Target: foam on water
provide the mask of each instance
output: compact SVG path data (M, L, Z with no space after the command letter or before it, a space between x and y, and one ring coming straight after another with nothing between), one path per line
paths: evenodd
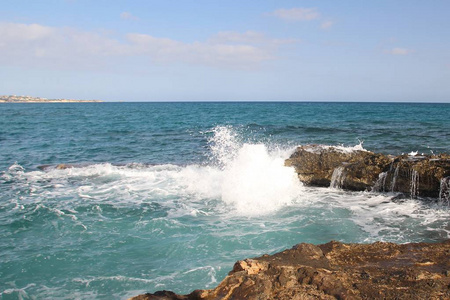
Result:
M403 243L413 241L434 241L450 238L450 211L448 206L414 199L394 200L396 193L349 192L337 189L304 187L299 181L293 169L284 166L284 160L292 153L292 148L245 140L234 127L219 126L204 134L209 137L209 161L205 164L176 165L172 164L149 165L143 164L114 165L110 163L95 164L63 169L50 168L44 171L28 171L18 164L14 164L1 175L0 182L6 187L0 207L4 243L0 246L5 259L5 276L18 283L0 285L0 294L42 298L63 298L66 292L82 297L109 298L123 298L151 290L174 289L181 293L200 287L212 287L226 275L235 260L278 251L300 242L323 243L333 239L345 242L373 242L379 240ZM36 270L47 270L42 278L35 276Z
M1 177L6 181L14 181L16 189L34 197L20 197L20 203L15 202L15 208L19 209L29 202L42 203L34 209L44 208L53 199L68 199L65 201L57 200L54 207L49 210L59 216L66 216L77 221L74 205L87 201L99 204L108 204L118 207L138 206L143 203L158 203L168 208L173 215L207 215L211 210L218 209L222 212L243 215L262 215L275 212L285 206L301 204L312 197L299 181L293 168L284 166L284 161L294 148L269 147L267 144L243 142L235 130L229 126L219 126L211 130L213 134L209 139L210 153L210 164L181 166L171 165L154 165L132 164L117 166L108 163L69 168L27 172L18 164L12 165ZM387 203L392 195L377 194L383 199L379 204ZM354 147L344 147L345 152L363 149L360 144ZM357 203L362 208L370 204L370 200L363 197L364 201ZM349 193L333 195L338 198L349 198ZM223 205L204 206L212 204L211 200L220 201ZM314 196L318 202L323 198L320 194Z
M272 212L295 201L302 189L302 185L298 180L293 168L284 166L284 161L291 150L277 149L271 152L265 144L239 143L236 132L230 127L217 127L213 129L214 134L210 139L212 165L193 165L183 166L167 165L147 166L132 164L124 166L115 166L109 163L62 169L51 169L46 172L38 171L26 172L18 165L13 165L3 177L10 179L14 177L29 189L30 193L38 195L42 199L69 197L75 194L81 199L92 202L109 203L116 206L137 204L147 201L146 199L164 199L164 205L171 205L170 197L197 199L218 199L227 204L231 212L246 215L258 215ZM197 213L203 211L192 205L192 201L181 206L187 209L184 213ZM172 209L181 209L172 203Z
M366 152L369 150L366 150L363 146L363 141L360 140L358 144L354 146L334 145L336 146L328 145L312 145L305 147L305 150L312 153L319 153L323 150L327 150L331 148L337 151L344 153L352 153L358 151L362 151Z

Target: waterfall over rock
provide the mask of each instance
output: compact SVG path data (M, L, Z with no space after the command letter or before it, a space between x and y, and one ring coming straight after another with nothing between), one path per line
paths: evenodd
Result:
M416 170L412 170L411 175L411 179L410 194L411 198L415 198L418 196L419 192L418 187L419 189L419 174Z
M419 196L439 198L448 201L448 180L441 181L445 178L450 178L450 154L428 155L419 156L415 153L407 155L394 156L375 153L362 149L356 149L316 145L299 146L290 158L286 160L285 165L294 167L300 180L306 185L339 188L356 191L397 192L415 198Z
M444 177L446 178L442 178L440 183L439 198L440 202L444 204L450 205L450 177Z
M397 165L393 174L391 188L391 192L394 192L395 191L396 183L398 177L399 171L399 166Z
M334 170L332 175L330 184L330 188L338 188L336 189L342 188L345 178L345 171L343 166L339 166L341 167L338 167Z
M389 172L383 172L379 174L379 177L372 189L372 191L379 192L385 192L386 190L386 181L388 173Z

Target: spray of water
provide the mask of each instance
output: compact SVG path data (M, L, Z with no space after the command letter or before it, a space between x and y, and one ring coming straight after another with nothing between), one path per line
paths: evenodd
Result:
M220 197L226 203L233 206L238 213L249 215L269 213L293 202L301 192L302 186L297 177L293 168L285 167L284 162L288 155L288 151L269 151L266 144L259 144L243 143L238 140L236 132L231 127L225 126L219 126L213 129L214 135L210 138L211 153L221 170L220 175Z
M209 154L212 163L221 169L225 168L227 164L235 158L241 146L237 132L230 126L217 126L210 131L214 134L208 141L211 152Z

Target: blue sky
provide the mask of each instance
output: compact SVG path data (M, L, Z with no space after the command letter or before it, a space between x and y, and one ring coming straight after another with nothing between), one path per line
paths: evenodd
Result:
M113 0L44 0L38 1L2 0L0 12L0 94L30 95L51 98L98 99L109 101L215 101L238 100L257 101L383 101L450 102L450 0L418 1L413 0L341 1L312 0L308 1L233 1Z

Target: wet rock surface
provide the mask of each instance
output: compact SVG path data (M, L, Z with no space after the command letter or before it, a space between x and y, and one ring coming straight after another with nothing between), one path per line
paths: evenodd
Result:
M257 258L238 261L229 274L214 290L197 290L187 295L180 295L167 291L162 291L151 294L140 295L131 299L136 300L159 299L278 299L282 300L293 299L450 299L450 240L435 244L427 243L397 244L381 242L370 244L345 244L333 241L323 245L299 244L288 250L272 255L265 255Z
M450 155L446 154L432 155L409 155L393 156L359 150L355 151L343 151L336 147L326 147L318 145L308 145L297 148L290 158L286 160L285 165L294 167L300 180L306 185L327 187L331 186L349 190L358 191L399 192L412 197L433 197L448 201L448 188L450 180Z

